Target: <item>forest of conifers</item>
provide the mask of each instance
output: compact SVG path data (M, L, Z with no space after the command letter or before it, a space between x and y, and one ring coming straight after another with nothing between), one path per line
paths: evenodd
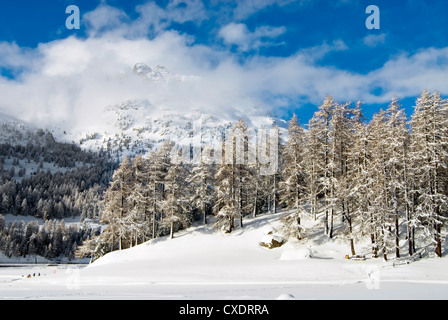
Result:
M346 239L354 256L357 240L370 240L372 256L387 256L413 255L419 247L432 246L437 256L441 256L448 208L448 100L442 98L437 91L431 92L424 90L416 101L412 114L408 117L397 98L393 98L387 108L378 112L368 121L363 117L362 104L338 103L328 96L306 125L302 125L295 114L290 120L287 135L266 143L279 143L275 148L264 148L271 158L277 160L275 174L260 174L265 162L238 163L234 161L211 163L204 152L199 163L184 163L173 158L173 143L169 141L146 157L125 158L114 174L112 181L105 193L101 217L105 227L101 234L85 241L78 252L79 256L92 255L96 258L108 252L133 246L153 238L173 233L190 225L192 221L202 219L204 223L211 223L227 233L238 227L244 227L244 217L288 208L294 212L283 220L285 234L301 239L307 236L300 222L303 215L322 220L322 232L330 238L337 236ZM245 151L253 150L250 139L244 138L248 128L244 120L235 123L221 151L234 153L240 140ZM406 251L399 243L406 240ZM278 153L273 157L272 150Z
M25 134L10 125L3 125L2 133L12 136L15 140L0 144L0 250L8 257L39 256L50 259L62 257L71 259L82 242L96 232L88 226L64 225L64 219L73 218L81 220L94 219L99 216L100 212L102 194L108 185L116 165L106 153L98 153L82 150L74 144L56 142L50 133L39 129L35 132L29 131ZM52 170L44 168L51 164ZM29 222L21 221L26 217ZM38 219L44 222L41 226Z

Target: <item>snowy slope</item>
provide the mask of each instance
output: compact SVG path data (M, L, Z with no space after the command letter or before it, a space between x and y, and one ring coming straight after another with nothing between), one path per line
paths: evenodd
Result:
M31 134L37 130L34 126L28 123L13 117L2 112L0 112L0 143L5 143L25 145L30 142L33 143L34 137L30 138Z
M150 241L130 249L110 253L83 269L73 269L66 266L28 269L35 271L40 270L44 276L27 279L12 273L12 269L0 269L0 291L3 297L17 298L120 299L290 299L445 299L448 295L447 258L426 258L413 263L393 267L394 261L385 262L381 259L368 259L364 261L354 261L343 258L349 252L347 244L338 240L320 242L317 236L303 242L289 241L282 247L270 250L260 246L259 242L272 230L276 236L275 228L283 213L273 215L268 214L246 220L244 228L238 228L230 234L224 234L208 226L196 226L176 234L174 239L162 238ZM310 230L318 226L313 221L306 221ZM28 271L17 269L22 273Z

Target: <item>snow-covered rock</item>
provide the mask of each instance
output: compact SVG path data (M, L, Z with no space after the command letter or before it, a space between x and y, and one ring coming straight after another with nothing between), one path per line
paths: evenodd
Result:
M272 249L280 247L286 242L286 240L280 236L272 234L267 234L262 237L260 241L260 245L267 248Z

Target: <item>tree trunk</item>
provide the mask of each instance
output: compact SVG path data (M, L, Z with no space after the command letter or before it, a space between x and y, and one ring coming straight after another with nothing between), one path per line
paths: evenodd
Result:
M372 253L373 257L376 258L378 257L378 249L375 238L375 234L373 233L371 233L371 237Z
M440 233L441 231L441 227L439 223L435 222L434 224L435 232L435 239L434 239L436 244L435 247L435 253L436 253L438 257L442 257L442 249Z
M333 237L333 230L334 210L332 207L330 210L329 224L328 231L328 237L331 238Z
M254 201L253 208L253 217L256 217L257 212L257 208L258 192L258 186L257 184L255 191Z
M354 243L354 239L352 237L350 240L350 245L352 256L355 256L356 255Z

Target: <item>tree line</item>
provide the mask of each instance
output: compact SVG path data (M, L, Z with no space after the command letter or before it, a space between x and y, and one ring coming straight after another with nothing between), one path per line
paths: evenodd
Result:
M51 260L62 257L70 260L75 258L75 253L78 247L85 240L89 238L97 232L90 228L75 226L76 225L65 226L64 220L46 220L42 226L39 226L37 219L26 224L22 221L18 221L12 222L6 225L4 216L0 215L0 248L7 257L19 257L40 256Z
M442 242L448 210L448 100L442 98L437 91L431 92L424 90L416 101L412 115L408 118L397 98L393 98L387 108L378 112L368 121L364 118L361 102L339 104L331 97L327 97L305 126L301 125L296 115L290 119L286 136L253 146L247 134L247 124L242 120L235 123L222 148L218 150L226 160L216 164L207 159L207 152L202 153L200 163L181 162L172 151L174 143L169 141L146 157L125 158L114 174L112 181L105 193L101 217L105 227L101 234L87 241L78 253L97 257L111 251L126 248L162 235L173 234L176 230L189 226L193 220L202 219L205 224L211 215L217 227L229 233L238 225L243 228L243 217L264 212L275 212L281 207L295 210L283 221L286 234L301 239L307 235L300 221L304 214L323 221L322 231L329 239L337 234L347 240L353 255L356 255L356 241L370 240L373 257L402 256L400 241L407 240L407 255L413 255L420 246L433 245L437 256L442 256ZM269 174L261 174L268 164L262 161L249 161L252 149L257 157L264 154L276 160L276 171ZM236 161L237 149L244 150L242 161Z
M0 145L0 214L10 214L20 216L32 216L46 220L79 216L92 219L99 216L101 197L109 182L117 163L105 152L98 153L82 150L74 144L56 142L50 133L39 129L36 133L28 133L26 138L28 142L19 144L4 143ZM52 169L44 169L44 164L51 165ZM2 130L14 130L7 127Z
M81 243L92 236L92 231L84 227L64 226L63 218L79 217L82 223L85 219L98 220L100 213L102 196L110 181L117 164L108 153L101 151L99 153L82 150L74 144L56 142L51 133L40 129L35 132L19 130L11 125L4 124L1 128L5 135L0 146L0 248L7 257L25 257L31 255L37 255L50 259L63 257L71 259ZM17 216L16 221L6 225L3 215ZM27 224L19 219L23 216L31 216L37 219ZM43 221L43 225L39 226L38 219Z

